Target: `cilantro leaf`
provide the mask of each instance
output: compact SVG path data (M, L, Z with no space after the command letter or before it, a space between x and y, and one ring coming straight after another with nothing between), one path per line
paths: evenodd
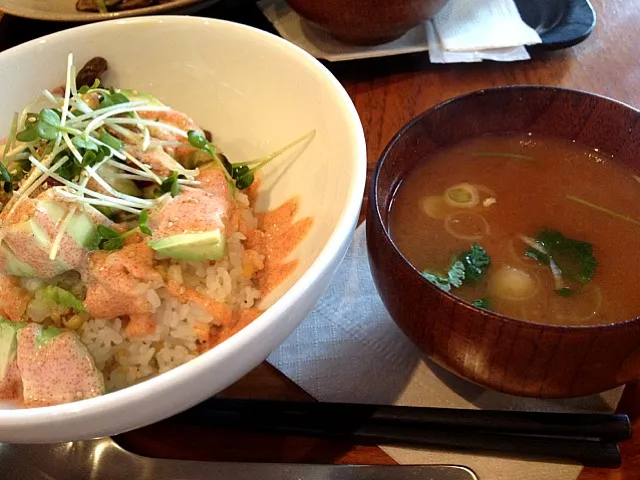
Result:
M491 263L491 259L487 254L486 250L478 244L474 243L469 251L460 255L459 260L463 264L465 272L465 278L470 281L477 282L482 277L483 277Z
M484 297L483 297L472 302L472 305L483 309L488 310L490 309L490 304L488 298Z
M565 279L583 284L588 283L592 278L598 265L598 261L594 258L592 244L582 241L569 238L564 236L557 230L545 229L539 232L535 238L538 243L542 246L546 254L532 248L528 249L524 254L539 261L541 264L548 265L551 257L562 272L562 275Z
M490 265L491 261L484 248L479 245L474 243L469 250L455 257L445 277L444 276L425 270L421 273L426 279L443 290L449 292L453 288L459 288L466 283L475 283L483 276Z
M448 278L440 276L441 275L431 273L425 270L421 274L430 282L446 292L451 292L451 284Z
M544 265L548 265L550 263L550 259L548 254L540 252L539 250L532 248L528 248L524 253L524 255L533 259Z
M466 277L466 273L465 266L462 261L455 261L452 265L447 275L448 281L452 286L457 288L461 287Z

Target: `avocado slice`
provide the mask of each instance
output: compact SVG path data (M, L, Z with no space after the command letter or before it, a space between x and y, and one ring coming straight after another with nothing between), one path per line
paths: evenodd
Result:
M95 225L87 213L78 212L73 215L67 226L66 231L80 246L87 248L93 243L96 234ZM42 200L38 202L38 209L43 212L57 222L61 221L68 212L67 208L58 202ZM47 237L47 245L49 245L49 241Z
M35 298L45 302L63 307L72 309L77 312L86 312L84 305L73 293L58 286L54 285L45 285L37 289L35 293Z
M127 89L123 89L119 92L123 94L131 101L140 101L140 100L148 102L149 105L156 106L166 106L161 102L157 98L146 92L135 90Z
M217 165L210 155L200 150L194 149L194 151L186 158L182 162L184 167L190 169L201 168L211 164L217 166Z
M19 259L11 249L3 242L0 245L0 265L2 265L3 270L6 274L21 277L37 277L37 272L28 264Z
M49 247L50 243L49 237L45 229L32 217L28 220L11 225L6 228L5 238L9 238L14 234L19 235L25 239L29 239L35 243L39 249L46 249Z
M8 368L15 358L17 353L17 334L18 330L26 325L25 323L8 321L0 317L0 382L5 378Z
M195 233L177 234L148 242L148 245L157 252L172 258L189 261L218 260L222 258L226 252L226 239L220 228L215 230L201 233Z
M133 180L121 178L118 174L118 168L105 164L98 169L97 173L112 187L116 190L127 195L140 197L142 193L140 189Z

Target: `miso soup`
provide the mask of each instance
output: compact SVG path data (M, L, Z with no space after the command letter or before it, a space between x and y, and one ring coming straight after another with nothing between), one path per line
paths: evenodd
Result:
M390 210L390 235L402 254L435 285L476 306L512 317L533 322L566 325L589 325L624 321L640 315L638 267L640 263L640 177L610 156L573 142L552 138L527 135L482 136L431 154L404 178L394 195Z

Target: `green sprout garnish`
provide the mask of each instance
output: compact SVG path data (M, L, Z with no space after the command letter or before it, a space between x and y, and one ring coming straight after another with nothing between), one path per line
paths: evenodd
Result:
M143 210L140 214L140 215L138 219L138 227L142 233L148 236L153 236L152 232L148 226L147 227L148 214L147 210Z
M117 151L121 151L123 147L123 142L118 139L109 133L105 130L101 131L99 136L99 140L113 149Z
M4 192L9 193L11 192L13 187L12 184L12 176L9 172L6 166L2 163L0 163L0 175L2 179L3 183L3 188Z
M124 240L139 230L145 235L152 236L152 232L147 225L148 215L148 211L144 210L140 213L137 226L125 232L119 232L103 225L98 225L96 229L96 236L91 247L92 250L97 250L110 251L123 249L124 244Z
M191 130L187 132L188 142L192 147L196 148L209 155L214 161L225 173L225 174L229 175L228 170L225 168L224 163L220 157L217 153L217 149L210 143L202 133L195 130Z
M123 246L124 234L103 225L97 225L97 233L92 250L104 250L108 251L121 249Z
M2 205L10 214L26 199L35 197L48 188L57 188L66 205L70 205L56 232L49 253L49 259L55 260L67 227L72 224L78 210L95 209L116 222L137 219L137 226L124 232L118 224L96 225L92 250L117 250L123 248L126 238L139 231L142 235L153 236L147 224L150 209L159 207L169 194L173 197L200 184L197 178L199 164L214 164L223 171L234 195L236 188L245 189L254 183L256 172L287 149L314 135L313 131L270 155L250 162L233 164L199 131L194 130L187 132L170 122L163 122L160 114L155 118L147 118L137 112L172 112L171 108L145 94L102 87L98 79L78 80L71 53L67 59L66 82L63 95L45 89L42 97L14 117L11 130L0 157L0 181L5 192L16 191ZM166 137L186 137L191 146L196 148L197 163L191 168L180 159L172 158L169 175L158 174L145 158L144 152L157 148L166 149L175 143ZM29 110L42 100L48 102L48 107L35 112ZM158 130L172 134L168 136L152 134ZM104 0L98 0L98 5L104 8Z
M101 93L100 107L104 108L119 104L127 103L130 101L128 97L121 92L117 92L110 88L110 94Z
M178 173L175 171L173 171L170 176L165 179L160 186L160 192L164 194L165 193L170 193L172 197L176 197L180 191L180 186L178 182Z
M210 155L218 166L222 168L231 179L235 181L235 185L239 190L243 190L251 186L255 179L255 173L265 166L275 158L282 154L289 149L302 142L315 136L315 129L278 150L264 157L252 161L237 163L230 163L227 158L222 155L217 153L215 149L202 133L192 130L188 132L188 138L190 145Z

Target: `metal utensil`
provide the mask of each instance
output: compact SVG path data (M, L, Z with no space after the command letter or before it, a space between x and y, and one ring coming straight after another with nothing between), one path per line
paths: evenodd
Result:
M466 467L453 465L395 466L316 465L306 464L249 463L206 462L157 459L139 456L123 449L110 438L44 445L0 444L0 470L2 478L8 480L175 480L479 480L475 473Z

